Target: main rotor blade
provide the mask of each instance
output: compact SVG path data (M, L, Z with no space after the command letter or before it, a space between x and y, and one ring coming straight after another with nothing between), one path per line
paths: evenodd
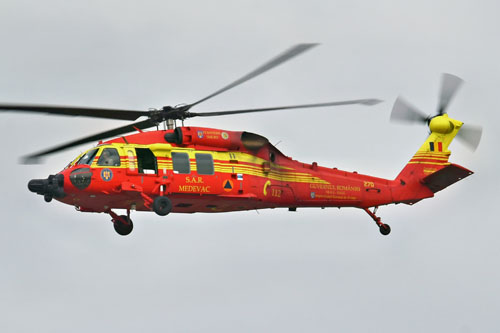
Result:
M22 157L21 159L21 163L26 164L32 164L39 163L41 157L70 148L83 144L100 140L116 136L130 132L134 131L137 129L145 129L151 127L156 126L156 123L149 119L143 121L124 126L103 132L99 133L66 143L55 147Z
M29 112L61 115L74 116L82 116L98 118L103 118L125 120L135 120L140 117L149 115L149 112L145 111L132 110L112 109L68 106L48 105L28 104L0 104L0 111L14 111Z
M456 76L447 73L443 73L442 76L441 92L440 92L438 108L438 115L444 114L447 107L453 97L462 84L463 80Z
M460 129L457 134L457 138L459 139L465 144L472 150L474 151L478 146L480 142L482 134L482 127L478 126L468 125L464 124Z
M391 114L390 119L391 121L411 123L427 123L428 119L431 117L424 114L424 113L415 107L410 104L405 100L401 97L398 97L395 102Z
M347 105L355 104L372 105L377 104L381 102L381 100L375 99L363 99L359 100L355 100L334 102L311 104L297 105L289 106L271 107L267 108L247 109L239 110L221 111L198 113L189 112L187 117L194 117L198 116L205 117L217 116L237 114L248 113L261 112L282 110L291 109L307 108L332 106Z
M210 95L196 102L189 105L189 107L192 107L224 92L253 78L273 68L298 55L317 45L312 43L308 43L306 44L299 44L294 46L283 53L272 59L248 74L228 85L224 87Z

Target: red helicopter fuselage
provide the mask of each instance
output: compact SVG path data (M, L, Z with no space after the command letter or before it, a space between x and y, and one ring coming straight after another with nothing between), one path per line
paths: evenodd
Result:
M129 209L148 212L155 197L166 196L172 203L172 212L179 213L212 212L222 212L282 207L288 207L293 210L299 207L354 207L365 208L401 202L412 203L434 195L432 189L420 182L412 183L410 178L390 180L321 166L299 162L284 155L265 138L252 133L195 127L179 127L175 130L143 132L107 141L81 155L60 172L64 177L64 196L56 199L86 212L106 212L112 209ZM426 172L433 173L440 167L449 165L446 154Z
M131 209L140 211L151 210L152 201L158 196L166 196L172 201L172 212L181 213L208 212L222 212L281 207L342 207L351 206L363 208L382 205L394 202L393 189L403 185L399 182L320 166L296 161L284 155L263 137L256 134L195 127L181 127L174 130L145 132L107 141L79 156L60 173L68 180L64 182L65 197L55 199L64 203L75 206L81 211L106 212L110 209Z

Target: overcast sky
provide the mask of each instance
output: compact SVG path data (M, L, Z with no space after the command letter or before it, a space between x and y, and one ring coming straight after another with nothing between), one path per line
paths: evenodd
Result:
M392 234L384 238L368 215L358 209L300 209L293 213L282 209L233 213L156 216L152 213L133 213L134 231L129 237L117 236L107 215L75 212L74 208L55 202L48 204L26 189L28 180L54 174L90 144L53 155L41 166L17 165L18 157L69 140L126 124L118 121L7 113L0 114L0 134L3 145L0 251L0 332L365 332L498 332L500 303L499 226L495 206L499 200L498 166L500 69L499 22L500 4L496 1L147 1L109 0L70 2L66 1L2 0L0 4L0 102L46 103L146 110L196 101L250 71L292 45L303 42L319 42L319 46L268 73L194 108L198 112L377 97L386 101L374 107L354 106L189 120L189 125L252 131L268 137L284 153L298 160L393 179L423 142L429 129L389 124L391 106L399 93L428 114L435 113L441 72L450 72L466 81L448 110L451 117L484 127L483 140L474 154L458 142L451 144L451 161L475 171L474 175L414 206L394 205L379 208L379 216L392 227Z

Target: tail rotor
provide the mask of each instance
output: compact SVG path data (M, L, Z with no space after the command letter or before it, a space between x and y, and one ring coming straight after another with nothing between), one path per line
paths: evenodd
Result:
M451 101L463 83L463 80L456 76L448 73L442 73L441 89L438 104L437 112L434 116L426 114L406 101L403 97L398 97L395 102L391 113L390 120L394 122L398 122L406 124L422 124L429 125L432 119L448 113L446 111ZM469 148L474 151L479 145L482 133L482 129L480 126L468 125L462 125L457 135L458 138Z

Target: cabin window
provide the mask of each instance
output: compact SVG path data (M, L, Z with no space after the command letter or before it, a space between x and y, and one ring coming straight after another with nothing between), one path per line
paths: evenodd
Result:
M79 165L91 165L92 162L95 157L98 150L97 148L95 149L90 150L80 158L76 164Z
M116 148L104 148L100 155L100 156L97 162L97 165L102 166L120 166L120 156Z
M157 174L157 161L155 156L150 149L146 148L136 148L137 160L138 168L138 172L144 174Z
M173 169L174 173L183 174L189 174L190 172L190 167L189 154L185 153L172 152L171 155L172 155Z
M214 173L214 167L213 158L212 154L200 153L196 153L198 154L195 154L196 159L197 171L199 175L213 175Z

